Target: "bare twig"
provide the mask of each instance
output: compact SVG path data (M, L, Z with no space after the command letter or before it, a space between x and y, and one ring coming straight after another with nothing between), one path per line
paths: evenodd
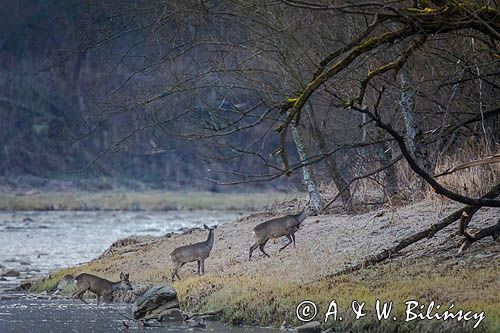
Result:
M465 163L452 168L445 171L439 174L434 176L434 178L435 178L450 174L455 172L461 170L477 166L490 164L495 163L500 163L500 153L481 159Z
M329 201L327 205L326 204L322 210L322 211L326 210L331 204L337 200L342 193L344 191L354 182L362 179L370 177L390 167L402 159L402 155L398 155L398 156L388 163L381 167L371 171L367 173L353 178L341 189L340 189L335 197Z

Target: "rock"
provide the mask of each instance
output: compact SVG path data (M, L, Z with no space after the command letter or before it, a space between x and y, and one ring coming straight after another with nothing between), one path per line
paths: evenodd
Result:
M152 311L148 311L144 317L144 319L158 319L162 313L168 310L176 308L178 309L179 307L179 303L177 299L175 300L169 301L157 307Z
M333 329L331 328L328 329L320 332L323 333L334 333Z
M204 320L194 319L190 319L186 321L186 324L191 328L195 328L202 329L206 328L206 324L202 321Z
M27 291L31 289L33 285L33 281L31 280L25 280L21 282L17 289Z
M179 303L177 297L177 292L169 285L158 285L150 288L141 296L136 300L132 309L134 319L158 319L162 313L170 309L179 308Z
M165 311L164 311L159 315L158 320L164 322L183 322L183 318L184 319L182 314L178 308L172 308Z
M74 284L75 282L75 278L74 276L70 274L66 274L59 282L57 285L56 290L60 291L62 290L69 285Z
M140 236L142 235L136 235L115 241L112 245L101 254L98 259L109 257L115 255L116 253L121 254L127 252L136 251L146 245L153 242L158 239L158 237L146 235Z
M118 290L113 293L113 297L112 299L114 303L133 303L141 296L150 288L150 286L142 285L134 285L132 290Z
M0 276L5 277L18 277L22 274L21 273L15 270L6 270L8 271L3 271L0 275Z
M321 323L318 321L313 321L297 327L296 328L297 332L300 333L320 333L321 331Z

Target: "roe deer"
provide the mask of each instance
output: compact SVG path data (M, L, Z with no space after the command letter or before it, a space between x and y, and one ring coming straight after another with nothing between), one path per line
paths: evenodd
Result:
M172 283L176 275L179 280L181 279L178 273L178 269L182 267L185 264L189 262L197 261L198 265L198 275L204 274L204 260L208 258L212 249L214 241L214 230L216 226L211 227L211 228L204 224L204 229L210 230L206 241L180 247L175 249L170 255L171 258L175 266L172 275Z
M254 227L253 234L255 242L251 247L249 251L249 260L251 259L252 253L258 246L262 253L268 257L271 257L265 252L264 247L269 240L285 236L288 240L288 242L278 250L281 251L293 242L293 246L295 247L295 234L299 229L301 224L308 216L317 215L316 210L308 204L297 214L293 214L271 219L263 222Z
M126 290L131 290L133 289L129 281L129 274L120 273L120 281L116 282L112 282L103 278L91 274L83 273L75 277L75 280L77 284L78 290L73 294L73 298L79 298L82 302L87 303L83 298L83 294L88 290L96 294L97 298L97 305L101 304L100 303L100 298L103 297L106 302L110 302L112 297L113 292L121 289Z

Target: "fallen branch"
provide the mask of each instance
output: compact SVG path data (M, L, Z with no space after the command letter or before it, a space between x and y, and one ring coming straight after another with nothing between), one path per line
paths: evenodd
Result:
M439 231L461 218L465 212L470 217L482 207L469 205L456 211L428 228L401 240L394 246L388 249L383 250L377 254L367 257L361 262L357 264L343 269L328 276L330 277L342 275L354 272L381 262L407 247L425 238L431 238ZM481 198L485 199L493 199L500 195L500 183L499 183ZM484 229L477 233L478 238L484 234L487 236L494 232L490 229L496 230L497 227L500 233L500 226L497 224L496 228L490 227ZM479 235L483 230L485 231Z
M468 218L466 215L462 215L461 221L461 225L460 230L465 237L465 238L457 254L461 254L468 249L471 244L483 238L490 236L495 240L500 239L500 218L496 225L491 226L484 228L473 234L472 234L467 230L465 225L462 226Z
M214 310L201 313L195 313L187 315L185 315L185 319L183 320L187 320L192 319L198 317L212 316L216 316L222 313L223 311L223 309L217 309L219 310Z
M459 230L458 234L463 235L466 233L466 230L471 220L473 215L471 213L470 215L465 212L463 212L461 217L460 219Z

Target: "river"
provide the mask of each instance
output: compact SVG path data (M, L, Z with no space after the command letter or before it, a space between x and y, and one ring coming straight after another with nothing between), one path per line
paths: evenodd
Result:
M86 305L72 300L56 300L42 299L29 295L17 293L13 290L22 280L36 278L55 270L85 262L97 257L115 241L131 235L146 235L159 236L171 232L176 232L185 228L200 227L204 224L213 225L234 222L240 214L236 212L204 211L134 212L117 212L52 211L48 212L0 212L0 271L14 270L21 273L20 277L8 277L0 278L0 332L122 332L125 328L122 322L124 318L119 314L130 314L130 305L120 305L114 304L97 306L93 304ZM240 333L246 332L269 333L276 330L261 328L244 328L227 326L219 323L207 323L206 331ZM134 322L129 322L130 330L139 329L154 332L183 332L194 329L182 325L157 328L139 328Z

